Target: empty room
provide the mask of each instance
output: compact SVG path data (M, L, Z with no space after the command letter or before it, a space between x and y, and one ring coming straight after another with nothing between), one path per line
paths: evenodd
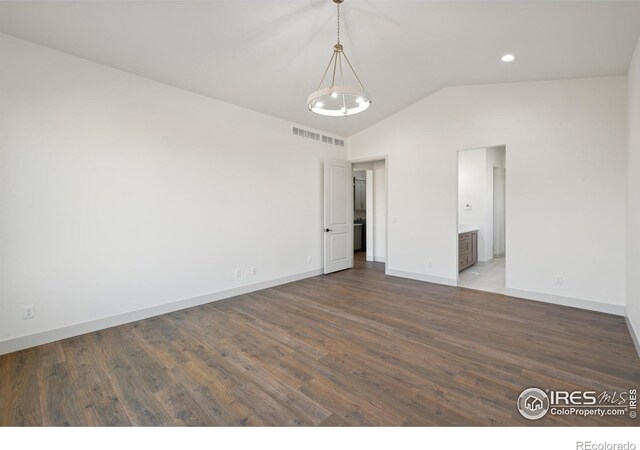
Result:
M425 439L447 436L466 449L487 437L493 448L586 448L600 441L635 449L640 365L640 1L558 1L250 0L246 1L0 1L0 438L28 426L48 445L51 429L64 426L136 428L197 426L211 433L274 429L282 439L302 426L319 439L352 435L353 445L389 446L412 428ZM381 427L379 440L361 427ZM322 445L310 433L301 445ZM567 445L556 440L559 432L569 432ZM450 426L466 430L451 437Z

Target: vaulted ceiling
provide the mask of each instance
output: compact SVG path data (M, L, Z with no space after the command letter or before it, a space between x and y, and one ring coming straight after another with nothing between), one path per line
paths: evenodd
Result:
M113 1L91 2L48 1L40 2L4 1L0 3L0 32L210 97L347 137L394 113L445 86L603 76L625 74L640 33L640 2L558 1L499 2L467 1L385 1L345 0L342 9L342 41L357 72L373 98L373 107L359 115L339 118L317 116L307 110L306 96L317 87L335 42L335 6L330 0L238 1ZM517 60L507 64L499 60L504 53L515 53Z

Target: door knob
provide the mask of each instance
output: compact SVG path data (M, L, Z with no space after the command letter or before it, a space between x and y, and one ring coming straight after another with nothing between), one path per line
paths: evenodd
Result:
M330 232L334 230L327 228L323 231L328 232Z

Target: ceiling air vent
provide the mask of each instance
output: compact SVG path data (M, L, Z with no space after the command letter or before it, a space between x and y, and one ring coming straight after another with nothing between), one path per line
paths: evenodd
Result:
M302 137L325 143L330 145L334 145L344 147L344 140L342 140L303 129L295 127L292 127L292 131L293 135Z

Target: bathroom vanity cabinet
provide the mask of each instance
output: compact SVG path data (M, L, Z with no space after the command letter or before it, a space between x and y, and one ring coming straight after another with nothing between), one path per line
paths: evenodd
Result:
M478 258L478 252L477 247L478 235L478 231L468 231L470 232L459 233L459 272L471 266L477 262Z

